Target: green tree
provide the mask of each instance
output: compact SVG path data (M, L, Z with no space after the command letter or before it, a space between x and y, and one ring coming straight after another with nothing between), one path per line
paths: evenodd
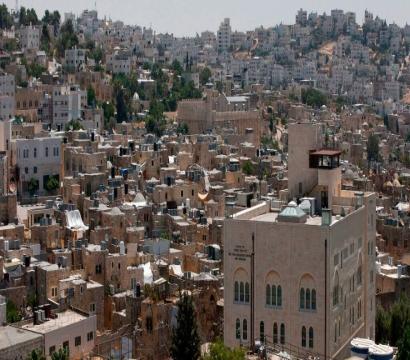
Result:
M181 64L176 58L172 63L171 65L171 69L174 71L175 75L180 76L182 75L183 71L183 69Z
M74 30L73 24L71 20L67 20L62 26L60 30L60 35L56 46L58 53L59 56L62 57L65 55L65 50L68 49L72 48L77 45L79 44L78 38Z
M368 161L378 161L379 159L379 139L377 135L373 134L372 134L368 137L367 148L367 157Z
M80 120L76 119L78 120L72 120L68 122L65 126L65 131L71 131L69 130L75 131L82 130L84 129L82 125Z
M209 353L204 356L202 360L245 360L245 352L241 349L235 348L237 349L231 349L225 346L221 340L219 340L214 343L211 344Z
M51 359L52 360L69 360L69 353L68 348L64 348L66 347L62 348L61 348L57 351L52 354Z
M39 187L39 181L37 179L33 178L31 178L28 183L28 190L30 195L32 196L38 191Z
M7 300L6 303L6 319L8 323L14 323L20 321L21 319L22 318L20 313L15 304L11 300Z
M37 350L32 350L30 354L27 358L26 360L47 360L40 349L35 349Z
M108 124L110 123L111 119L113 119L115 115L115 107L112 102L104 102L102 105L103 110L104 114L104 124L107 129Z
M212 74L211 71L208 67L204 67L206 68L202 69L199 75L201 85L205 85L209 80L210 79Z
M87 102L88 106L90 106L95 107L96 103L96 94L94 88L90 85L87 89Z
M41 33L40 44L40 49L48 53L50 50L50 41L51 43L49 32L46 24L43 24Z
M410 359L410 326L408 323L398 343L398 347L397 360L406 360Z
M170 351L173 359L176 360L197 360L200 356L200 341L198 333L192 297L184 293L178 303L177 325L172 334L172 342Z
M31 25L35 25L39 24L39 20L37 16L36 12L33 8L29 9L24 8L26 7L21 7L19 13L19 21L20 25L27 26L31 24Z
M60 185L57 177L55 176L50 176L47 181L45 185L45 187L47 191L51 192L58 189Z
M253 174L254 172L254 167L251 161L250 160L246 160L248 161L245 161L242 167L242 172L243 170L244 174L248 175L248 176Z
M127 115L128 111L127 106L125 100L125 96L124 89L121 87L117 89L116 94L116 118L118 123L120 123L127 120Z
M303 103L316 108L320 108L322 106L327 104L327 97L320 91L316 89L312 88L307 88L309 89L302 89L301 95L302 101Z
M177 127L177 131L176 129L177 134L181 134L185 135L188 134L189 130L188 125L185 123L179 123Z
M390 317L389 312L385 311L383 307L378 307L376 313L375 329L376 331L376 343L386 344L389 343L390 335Z
M9 28L12 26L13 22L12 17L6 5L5 4L1 4L0 7L0 28L3 29Z

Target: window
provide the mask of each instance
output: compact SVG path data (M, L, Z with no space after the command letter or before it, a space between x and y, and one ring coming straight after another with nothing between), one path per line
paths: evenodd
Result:
M243 331L242 329L243 335L243 340L247 340L247 321L245 318L243 321Z
M90 306L90 313L95 313L96 308L95 303L91 303Z
M276 321L273 326L273 343L276 344L278 343L278 327Z
M309 348L312 349L313 349L314 345L314 332L312 327L310 327L309 330Z
M264 325L264 323L262 320L260 323L260 339L261 343L265 343Z
M273 306L277 306L277 290L275 285L273 285L272 288L272 299L271 303Z
M277 306L280 307L282 306L282 290L280 285L278 285L277 290Z
M305 292L306 298L305 308L308 310L311 308L310 290L311 289L306 289L306 294Z
M33 155L35 159L37 156L37 148L34 148Z
M63 349L67 349L68 351L69 347L69 341L67 340L68 341L64 341L63 344Z
M300 309L304 309L305 307L305 293L304 288L301 288L300 291Z
M240 339L240 320L238 319L236 319L236 339Z
M35 165L33 168L33 173L36 174L37 174L38 169L37 168Z
M45 147L45 156L48 157L49 151L48 147Z
M97 274L101 274L102 272L102 268L101 264L99 264L95 266L95 273Z
M239 285L237 281L235 281L234 286L234 301L237 302L239 301Z
M52 293L52 297L56 297L57 295L57 287L52 287L51 291Z
M312 310L316 310L316 290L314 289L312 289L311 294L311 308Z
M281 344L285 344L285 325L282 323L280 327L280 342Z
M56 346L53 346L49 347L49 354L50 356L54 353L56 348L54 347Z
M357 286L360 286L362 283L362 268L361 264L358 268L357 273L357 278L356 276L357 282Z
M334 255L334 266L337 266L339 263L339 253L338 253Z
M306 347L306 328L304 325L302 328L301 341L301 345L302 347Z
M88 332L87 335L87 340L88 342L93 340L94 336L93 332L91 331L92 332Z
M271 288L269 284L267 284L266 287L266 305L272 305L271 296Z
M249 303L250 299L249 283L247 281L245 284L245 303Z
M25 167L25 174L28 174L28 167Z
M76 338L75 336L75 346L80 346L81 344L81 336L77 336Z
M244 283L242 282L240 282L240 302L244 302Z

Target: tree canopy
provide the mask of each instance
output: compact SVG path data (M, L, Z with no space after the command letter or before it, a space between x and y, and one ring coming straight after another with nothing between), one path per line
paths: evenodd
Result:
M177 325L172 334L171 355L174 360L197 360L200 356L200 341L197 328L194 307L192 301L192 297L184 293L178 303Z

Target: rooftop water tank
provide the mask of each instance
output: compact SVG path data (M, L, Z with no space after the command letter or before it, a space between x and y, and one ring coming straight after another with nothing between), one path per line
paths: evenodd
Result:
M373 341L374 340L359 338L354 338L351 342L351 356L354 357L358 357L362 359L366 359L368 358L369 350L370 347L375 345Z

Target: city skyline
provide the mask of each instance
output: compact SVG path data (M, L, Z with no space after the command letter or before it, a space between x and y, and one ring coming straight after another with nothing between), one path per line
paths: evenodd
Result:
M18 6L33 7L41 17L45 9L59 10L63 17L64 12L74 12L77 16L85 9L97 9L100 17L106 16L114 20L120 20L130 25L150 26L158 32L167 32L172 33L176 36L191 36L206 30L216 31L221 20L226 17L231 18L232 29L242 31L252 29L259 26L270 27L281 23L290 24L294 22L296 11L301 8L320 14L324 12L329 14L331 9L340 8L345 11L351 11L356 12L358 23L362 23L366 9L389 22L395 22L401 26L407 23L406 14L410 12L410 3L405 0L395 0L395 6L388 6L384 0L368 1L356 1L350 0L344 1L343 6L335 0L326 1L322 0L307 3L301 0L291 0L287 2L287 7L283 8L279 2L272 2L264 0L257 0L251 3L255 11L249 12L249 4L243 0L219 2L215 0L209 0L206 4L197 1L175 0L166 1L162 0L151 1L145 0L139 1L139 5L133 0L123 0L121 7L117 6L110 0L88 0L84 1L74 0L69 2L45 0L40 3L34 0L20 1ZM10 8L14 9L17 3L13 0L8 0L3 2ZM255 10L265 8L264 12ZM180 16L181 11L186 12ZM207 8L213 10L207 12Z

